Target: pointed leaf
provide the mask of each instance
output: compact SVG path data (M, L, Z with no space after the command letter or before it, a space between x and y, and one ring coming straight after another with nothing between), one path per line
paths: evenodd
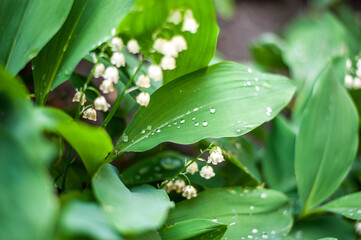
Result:
M263 190L244 189L237 187L233 187L228 189L223 188L207 190L200 193L198 197L188 200L183 201L177 204L175 209L171 212L167 223L170 224L195 218L202 218L217 221L230 225L224 236L225 239L240 239L243 237L257 239L271 238L280 239L291 229L292 223L292 216L288 209L288 200L286 196L279 192L271 190Z
M44 124L47 124L48 129L53 130L57 132L68 141L71 146L77 151L83 162L89 174L93 175L102 164L103 164L104 160L113 147L112 140L105 130L98 127L91 126L83 123L77 123L72 120L72 118L62 111L57 109L47 108L42 108L39 112L42 116Z
M268 140L267 140L263 165L262 167L266 181L266 182L271 188L279 190L284 192L288 192L296 188L296 182L294 170L295 139L296 135L294 131L286 120L281 116L279 116L274 119L272 129Z
M174 203L170 201L168 196L164 190L160 190L148 185L143 185L139 187L135 188L130 191L119 179L117 171L113 166L106 164L96 173L92 180L93 189L96 197L101 204L107 217L119 232L126 235L139 234L144 233L151 230L155 230L161 226L166 220L168 210L174 206Z
M6 68L12 75L16 75L26 64L29 61L37 55L44 46L54 35L60 28L64 22L72 6L73 0L56 0L52 1L44 0L2 0L0 4L0 24L1 28L0 41L0 63L4 64Z
M33 61L36 97L38 104L44 104L50 89L53 89L62 83L70 77L75 67L88 52L111 38L111 29L116 28L122 20L133 2L133 0L78 0L74 2L68 18L60 30Z
M329 211L341 214L346 217L355 220L361 220L361 192L357 192L357 193L350 194L339 198L332 201L328 203L321 207L320 208L320 209L325 211Z
M144 151L166 141L184 144L190 144L208 137L238 136L246 133L263 123L273 118L290 100L294 92L294 85L286 78L279 76L254 72L245 66L236 63L224 62L200 70L184 76L163 86L152 95L148 107L141 107L125 131L125 134L116 145L119 151Z
M311 98L302 117L298 135L296 138L295 161L295 170L298 189L300 197L305 203L305 211L316 206L322 202L334 192L339 186L346 176L354 159L358 143L357 135L358 131L358 118L356 109L351 99L339 81L334 73L333 62L329 62L319 76Z

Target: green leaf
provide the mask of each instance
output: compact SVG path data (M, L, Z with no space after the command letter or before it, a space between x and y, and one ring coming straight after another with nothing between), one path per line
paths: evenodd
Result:
M150 230L154 230L160 227L166 220L168 210L174 206L174 203L170 201L164 190L160 190L148 185L144 185L132 189L132 191L128 190L124 184L119 179L117 171L113 166L106 164L96 173L92 180L93 189L96 197L101 204L106 215L109 220L120 233L127 235L139 234L144 233Z
M321 207L320 206L320 210L327 211L329 211L341 214L346 217L355 220L361 220L361 192L357 192L357 193L350 194L339 198L332 201L328 203Z
M255 157L253 151L253 145L244 138L238 137L240 138L227 138L209 139L205 140L210 143L212 142L221 148L225 158L231 162L236 166L242 170L250 179L258 185L262 182L260 174L256 166L256 162Z
M33 61L34 75L34 83L37 103L43 105L51 88L52 90L70 77L75 67L88 52L111 38L111 29L116 28L122 20L133 2L133 0L76 0L74 3L67 20L59 31Z
M279 116L274 119L270 135L266 143L264 160L262 167L265 178L267 183L269 187L285 192L288 192L296 188L296 182L294 170L294 165L295 143L296 135L294 131L289 124L282 116Z
M228 136L238 136L246 133L263 123L273 118L290 100L294 92L294 87L287 78L279 76L254 72L245 66L229 62L225 62L208 67L184 76L163 86L152 95L148 107L141 107L125 131L125 133L116 146L120 152L129 151L144 151L166 141L184 144L190 144L208 137L218 138ZM115 157L111 155L110 159Z
M172 177L181 171L185 165L185 161L192 159L191 157L182 155L176 152L169 151L165 151L140 161L124 170L121 174L121 178L125 184L141 184L164 180ZM225 180L223 179L219 169L214 167L214 171L216 175L212 178L207 180L201 177L198 172L193 175L189 173L187 175L191 182L207 187L221 187L225 185ZM199 161L197 163L200 169L207 164Z
M311 240L323 238L328 237L333 237L337 239L357 239L355 235L354 226L344 219L342 217L336 216L323 215L305 219L301 221L296 223L291 232L285 239L288 240Z
M287 68L282 58L282 53L285 47L285 42L276 35L271 33L267 33L262 35L262 36L250 45L250 51L255 62L263 67L272 69L275 68Z
M25 66L27 62L34 58L45 45L56 33L60 28L64 22L70 10L73 0L57 0L53 1L43 0L2 0L0 4L0 25L1 27L0 42L1 47L0 52L0 63L4 64L6 69L13 75L15 75Z
M184 36L187 42L188 49L180 53L176 60L176 68L173 70L167 70L163 72L163 81L166 83L186 74L207 66L214 56L216 47L218 34L219 30L216 21L215 9L212 0L200 0L196 1L190 0L138 0L136 10L128 15L120 27L120 32L124 33L140 40L141 48L148 49L152 47L154 38L153 34L162 29L166 33L170 32L173 34L180 34ZM192 10L194 17L199 25L198 31L194 34L187 32L181 32L180 27L182 23L177 27L172 24L166 23L168 16L172 10ZM140 50L145 54L151 56L156 62L160 62L160 55ZM170 34L163 36L166 38Z
M304 110L306 104L311 95L314 84L317 77L329 59L338 56L343 56L349 52L347 39L353 37L347 33L347 30L332 14L328 13L314 18L308 17L299 18L290 25L286 33L286 42L288 43L283 56L286 63L290 68L292 79L296 79L297 90L298 94L295 109L296 115L301 114Z
M86 124L73 122L70 116L69 116L62 111L57 109L47 108L42 108L39 112L42 116L44 124L47 123L47 128L57 132L68 141L71 146L77 151L83 162L89 174L93 175L102 164L109 153L113 148L112 140L105 130L98 127L90 126Z
M238 187L206 190L200 193L198 197L178 203L173 211L171 211L167 224L174 224L178 222L197 218L212 219L229 225L228 229L223 237L226 239L239 239L242 237L254 238L258 237L260 239L267 237L271 238L280 239L291 229L292 223L292 217L288 209L288 200L286 196L279 192L272 190L243 189Z
M333 66L333 62L329 62L323 70L316 81L316 84L311 98L302 117L299 132L296 138L295 163L295 170L298 189L300 197L305 204L304 209L305 212L321 203L337 189L346 176L354 159L358 143L357 135L358 131L358 116L354 105L351 99L336 77Z
M220 240L226 231L228 226L224 224L205 219L191 219L184 221L178 222L171 226L168 226L161 231L161 236L163 240L207 240Z
M95 240L101 240L105 239L110 240L118 240L122 239L121 237L109 223L104 214L100 206L95 203L91 202L84 202L76 200L67 204L62 211L60 219L60 233L64 239L64 237L78 236L86 236L90 237Z

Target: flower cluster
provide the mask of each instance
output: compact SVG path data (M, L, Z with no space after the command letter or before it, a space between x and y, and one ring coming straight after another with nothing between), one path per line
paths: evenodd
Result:
M159 38L155 38L153 46L153 51L157 52L163 55L160 63L160 67L164 70L172 70L176 68L176 59L181 51L187 50L187 43L185 39L182 35L174 35L171 39ZM184 32L196 33L199 25L195 19L191 10L186 10L184 14L181 10L176 10L171 12L167 20L167 22L171 23L175 25L179 25L183 20L183 24L181 30Z
M183 180L178 179L170 181L165 185L164 184L163 188L167 193L169 193L174 190L178 193L182 192L182 196L188 199L192 198L197 196L197 190L190 183L188 178L185 174L187 173L194 174L199 171L200 176L208 180L209 179L215 176L214 169L207 164L211 162L214 166L225 160L222 154L222 150L216 146L201 152L201 155L209 149L210 153L206 165L202 167L200 171L198 165L196 161L205 161L201 158L197 158L194 160L189 160L185 162L185 172L181 171L179 174L183 175L187 179L189 183L187 186Z
M351 59L347 59L346 66L348 72L345 77L344 81L347 88L360 89L361 87L361 60L359 57L356 62L356 68L353 67L353 63Z

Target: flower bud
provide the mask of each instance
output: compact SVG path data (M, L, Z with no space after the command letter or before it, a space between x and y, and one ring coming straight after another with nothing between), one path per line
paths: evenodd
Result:
M119 52L121 51L123 47L123 43L122 39L118 37L114 37L111 41L110 46L113 52Z

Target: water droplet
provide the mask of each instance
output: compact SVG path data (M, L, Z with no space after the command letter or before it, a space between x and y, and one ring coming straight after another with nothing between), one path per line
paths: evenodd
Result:
M266 115L270 116L272 112L272 108L271 107L267 107L266 110Z
M263 234L262 237L262 239L268 239L268 235L267 234Z
M216 112L216 109L214 108L210 108L210 113L212 113L212 114Z
M144 167L139 170L139 174L143 175L144 174L149 170L149 167Z
M159 133L162 131L159 129L157 129L156 132Z
M248 72L251 73L254 71L250 68L248 68Z
M181 128L179 127L181 126L177 126L177 129Z
M121 138L123 138L121 139L125 142L128 142L129 138L127 134L125 133L124 133Z
M194 124L197 128L199 125L199 123L197 122Z
M258 233L258 229L254 228L252 231L252 233Z
M152 126L150 125L148 125L147 128L147 130L150 130L148 131L152 130Z
M171 127L170 123L168 126L169 127Z
M177 125L177 122L174 122L174 125Z
M251 235L246 236L249 238L247 239L253 239L253 236Z
M141 132L142 134L146 134L144 133L147 131L143 130Z
M236 132L239 133L241 132L241 129L237 129Z
M260 91L260 87L259 86L255 86L255 89L258 93Z
M250 206L250 210L254 210L255 207L254 206Z
M267 195L266 193L262 193L260 197L263 199L264 199L268 196Z
M272 87L272 86L269 81L266 81L263 83L263 87L269 89Z
M152 132L151 131L151 135L154 135L156 133Z
M183 118L180 122L181 124L185 123L185 120Z
M206 121L205 121L201 124L205 127L208 126L208 122Z
M249 86L253 85L251 83L251 82L248 81L246 84Z
M257 77L255 77L255 81L259 81L259 78Z
M194 108L193 111L198 111L200 109L198 108Z
M196 118L194 117L192 118L193 122Z

